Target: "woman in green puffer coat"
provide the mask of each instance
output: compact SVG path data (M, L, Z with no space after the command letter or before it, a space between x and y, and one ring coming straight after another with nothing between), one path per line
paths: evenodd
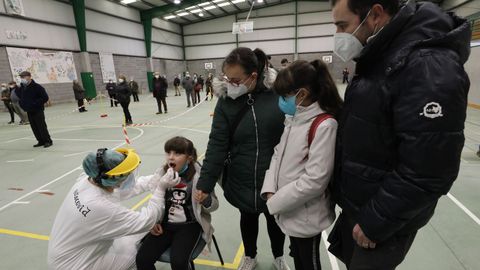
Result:
M221 184L224 191L225 198L235 207L239 209L241 214L240 227L245 250L245 256L239 269L250 270L255 268L256 264L258 225L259 217L261 213L265 215L274 258L274 266L279 270L288 268L283 257L284 235L276 224L273 216L269 214L264 201L260 196L263 181L276 145L279 141L284 127L284 115L278 107L278 96L269 89L276 77L276 72L268 67L267 56L259 48L254 51L248 48L237 48L226 57L222 68L225 75L222 81L214 81L214 90L219 99L215 109L213 121L206 154L197 188L199 192L195 198L200 201L213 190L218 179L222 178Z

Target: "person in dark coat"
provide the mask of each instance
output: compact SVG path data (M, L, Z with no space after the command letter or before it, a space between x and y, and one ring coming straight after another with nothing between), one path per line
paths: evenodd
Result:
M162 114L162 103L164 108L165 113L169 113L168 112L166 100L168 85L168 83L165 77L160 76L159 73L155 73L152 84L153 86L153 96L156 98L157 102L158 110L156 114Z
M181 82L178 75L176 75L174 80L173 83L175 90L175 96L181 96L181 94L179 88Z
M336 172L332 185L333 195L342 212L329 236L330 251L345 263L348 269L394 269L403 261L413 242L418 230L427 224L432 217L440 197L448 193L458 175L463 145L468 92L470 84L464 65L469 56L471 32L469 23L451 13L446 13L433 3L410 1L399 6L399 1L389 1L335 0L332 13L337 29L335 52L344 61L356 60L355 75L346 89L344 110L339 120L336 157Z
M187 101L187 107L190 107L191 105L191 101L193 101L193 100L194 80L191 78L189 73L187 71L184 80L183 78L182 85L185 90Z
M85 94L85 90L83 88L79 83L78 80L74 80L73 83L73 88L75 99L77 100L78 108L78 109L80 113L85 112L87 112L84 105Z
M35 82L31 77L31 73L27 71L23 71L20 75L22 88L20 92L21 93L20 100L20 105L23 110L27 112L28 118L34 135L38 142L34 147L44 146L46 148L50 147L53 143L50 136L45 119L44 108L44 104L49 101L49 96L43 87Z
M348 85L349 81L349 76L350 72L349 72L348 68L346 68L342 71L343 77L343 84L347 83Z
M248 48L237 48L230 53L224 61L223 68L226 78L221 87L214 83L214 90L219 97L214 113L212 127L205 157L197 187L199 191L196 198L200 201L212 192L218 179L223 175L222 184L226 200L239 210L241 215L240 226L245 253L240 269L254 269L256 264L258 225L260 214L265 215L276 269L288 269L283 257L283 252L285 236L278 226L273 216L269 214L265 201L260 197L260 193L266 172L269 167L274 148L278 143L283 132L285 115L280 110L278 104L279 96L264 85L264 74L268 64L267 56L259 48L254 51ZM238 123L235 128L233 123Z
M108 93L110 100L111 107L115 106L114 105L114 103L116 108L118 105L118 101L116 99L115 94L115 90L116 84L110 79L106 86L106 89Z
M139 86L137 82L132 78L131 78L128 84L134 100L134 102L139 102L138 94L139 92Z
M128 125L133 123L129 108L131 92L126 81L126 77L122 75L118 77L118 83L115 88L115 96L118 101L120 104L123 110L125 119L125 123Z
M11 101L10 94L10 89L8 89L6 84L2 84L1 87L1 99L4 103L5 107L8 109L10 116L11 121L7 123L9 124L14 124L14 109Z

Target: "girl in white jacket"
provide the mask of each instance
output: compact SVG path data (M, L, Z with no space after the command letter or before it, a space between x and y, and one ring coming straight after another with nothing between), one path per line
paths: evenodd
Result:
M179 184L168 189L165 196L165 214L159 218L157 223L143 241L136 258L137 270L148 270L155 269L155 263L167 249L170 249L170 262L172 270L188 270L190 266L191 256L196 246L202 240L209 244L212 238L213 232L210 213L214 211L218 208L218 201L214 192L210 193L208 197L200 203L193 199L192 195L197 192L196 187L200 172L200 167L197 162L197 153L192 142L184 137L174 137L166 142L165 147L166 159L166 163L160 174L168 170L173 169L179 173L181 180Z
M172 171L162 177L157 174L135 178L135 170L140 162L139 156L130 149L120 149L114 150L98 149L97 153L89 153L83 162L83 168L85 172L79 176L78 180L68 193L57 214L50 236L48 251L48 263L49 269L102 270L125 270L134 267L138 241L150 230L163 211L165 190L179 183L179 176ZM152 192L153 196L148 204L139 211L134 211L122 205L118 202L147 191Z
M266 174L262 190L262 197L267 200L267 206L270 213L275 216L277 223L284 233L290 237L290 246L296 270L321 269L319 257L319 245L322 231L331 225L336 217L328 197L327 187L333 172L335 143L337 128L335 117L343 104L326 65L319 60L310 63L306 61L297 61L279 73L273 88L279 95L279 107L286 114L285 127L280 142L276 147L269 169Z

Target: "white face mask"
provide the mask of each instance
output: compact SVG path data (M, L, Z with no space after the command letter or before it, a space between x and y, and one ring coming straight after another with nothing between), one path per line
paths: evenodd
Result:
M28 83L28 80L26 79L21 79L21 83L25 85L29 84Z
M6 90L8 88L4 87L1 87L1 90Z
M266 87L270 89L271 88L272 88L277 76L277 72L276 70L272 68L268 68L265 73L265 77L263 82Z
M355 36L355 34L361 27L366 21L371 11L371 9L367 14L364 20L358 26L353 33L334 33L334 52L339 58L345 62L347 62L359 56L364 47L360 41Z
M155 78L159 79L157 78L161 77L159 75L155 75Z
M248 93L248 89L246 85L244 84L240 84L239 86L235 86L229 83L227 85L227 96L233 99L235 99L247 93Z
M123 83L125 81L122 79L118 79L119 83Z

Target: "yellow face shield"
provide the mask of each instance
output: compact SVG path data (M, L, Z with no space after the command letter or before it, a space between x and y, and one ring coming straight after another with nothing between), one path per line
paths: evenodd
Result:
M138 167L141 162L139 155L135 153L134 149L119 148L114 150L116 151L126 156L126 157L120 164L104 174L106 177L115 179L116 178L126 176L130 174Z

